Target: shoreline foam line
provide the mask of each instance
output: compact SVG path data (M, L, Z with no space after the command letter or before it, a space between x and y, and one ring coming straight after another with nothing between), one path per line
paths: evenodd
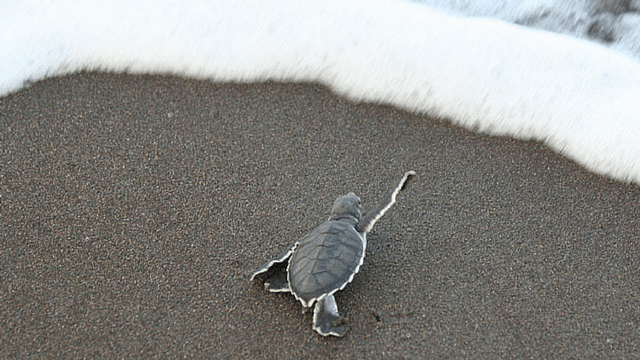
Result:
M447 119L458 125L484 133L539 140L592 171L624 181L640 182L640 91L640 63L597 44L565 36L520 27L489 19L456 17L416 4L391 0L343 1L325 0L311 3L294 1L194 1L187 4L149 0L127 3L99 1L89 3L70 1L3 3L0 8L0 96L16 91L27 82L87 70L139 73L161 73L221 81L318 81L350 99L386 104Z

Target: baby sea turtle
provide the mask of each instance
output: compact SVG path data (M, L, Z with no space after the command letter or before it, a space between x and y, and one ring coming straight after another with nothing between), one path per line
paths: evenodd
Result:
M338 313L337 305L333 294L350 283L363 263L366 249L366 235L373 226L396 201L396 196L405 186L410 178L417 173L409 170L403 177L395 188L391 190L380 205L362 216L360 209L360 200L353 192L337 199L334 203L329 219L311 232L297 241L278 257L268 262L250 276L252 281L259 275L266 276L264 287L271 292L291 292L306 310L315 304L313 319L313 329L323 336L343 336L347 330Z

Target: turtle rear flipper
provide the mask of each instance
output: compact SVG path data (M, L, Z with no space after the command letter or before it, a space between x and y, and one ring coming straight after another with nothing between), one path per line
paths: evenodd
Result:
M380 219L395 203L397 194L406 187L411 177L417 174L413 171L407 171L396 187L389 192L381 203L375 208L366 212L360 223L356 226L356 230L361 233L366 233L370 232L376 221Z
M341 337L345 335L347 331L346 327L339 315L337 305L333 295L327 295L318 300L315 306L313 321L313 329L321 335L323 336L327 336L331 335Z

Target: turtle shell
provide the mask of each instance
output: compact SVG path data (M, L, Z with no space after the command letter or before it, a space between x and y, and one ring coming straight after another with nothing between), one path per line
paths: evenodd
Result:
M366 248L366 234L358 233L351 223L339 221L327 221L306 236L300 239L295 247L288 266L288 279L291 291L294 295L306 307L312 306L315 301L326 295L330 295L346 286L358 271L363 262Z

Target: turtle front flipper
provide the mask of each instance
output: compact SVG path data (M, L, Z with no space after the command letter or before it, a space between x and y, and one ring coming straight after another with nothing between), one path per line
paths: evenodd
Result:
M282 266L277 266L272 270L276 270L274 274L276 278L280 278L280 273L284 270L284 281L287 282L286 277L286 269L289 259L295 248L297 244L295 244L289 248L278 257L269 261L260 268L253 273L249 281L253 281L258 275L265 274L276 264L280 264ZM272 276L269 277L271 280ZM280 268L283 267L283 269ZM287 286L288 289L288 283Z
M273 272L270 271L264 283L264 288L270 292L291 292L288 280L287 271L287 262L273 264L272 268Z
M356 230L361 233L366 233L370 232L376 221L380 219L395 203L397 194L407 186L409 179L417 174L413 171L407 171L396 187L389 192L385 197L382 203L381 203L375 208L367 212L356 227Z
M331 335L341 337L345 335L347 330L342 318L339 315L337 305L333 295L328 295L323 297L316 302L313 319L313 329L321 335L323 336L327 336Z

